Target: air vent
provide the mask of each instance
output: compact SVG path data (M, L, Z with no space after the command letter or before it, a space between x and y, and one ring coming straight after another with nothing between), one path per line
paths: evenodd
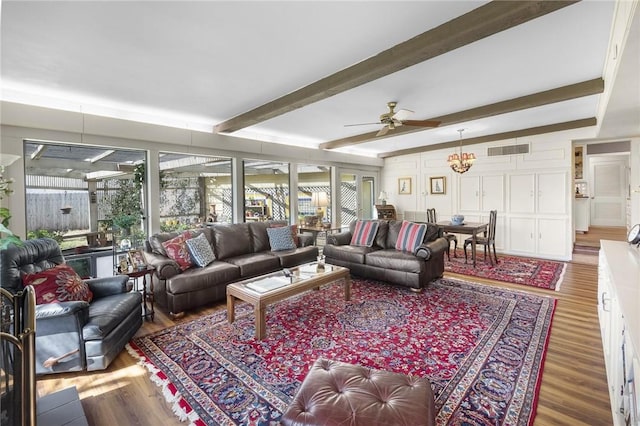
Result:
M488 148L487 153L488 156L513 155L511 154L524 154L529 152L529 144L521 144L519 145L511 145L496 147L492 147Z

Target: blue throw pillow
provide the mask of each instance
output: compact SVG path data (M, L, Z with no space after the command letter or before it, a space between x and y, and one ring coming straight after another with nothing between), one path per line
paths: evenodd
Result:
M193 261L196 264L200 267L205 267L216 259L213 251L205 235L201 233L196 238L187 239L185 243Z
M290 227L279 227L277 228L266 228L267 231L272 252L273 251L278 251L295 249L296 247L293 240Z

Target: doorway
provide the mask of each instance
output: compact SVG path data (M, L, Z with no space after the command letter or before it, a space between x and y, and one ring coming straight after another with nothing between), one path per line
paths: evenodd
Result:
M375 185L377 177L377 173L373 172L369 172L345 170L341 170L340 175L340 225L345 227L355 220L360 219L374 219Z
M590 226L603 226L626 227L628 188L629 176L629 155L624 153L619 155L589 156L589 185L591 189L590 212Z

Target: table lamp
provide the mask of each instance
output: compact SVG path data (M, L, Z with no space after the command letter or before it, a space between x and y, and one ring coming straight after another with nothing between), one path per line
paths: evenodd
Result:
M317 193L312 193L311 205L317 208L316 215L318 216L318 220L321 222L324 215L324 209L329 205L328 196L326 192L319 192Z
M387 196L387 194L385 191L381 191L378 198L380 201L382 206L387 204L386 200Z

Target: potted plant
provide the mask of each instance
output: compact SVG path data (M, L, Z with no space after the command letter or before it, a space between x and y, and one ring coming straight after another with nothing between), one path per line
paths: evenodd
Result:
M10 210L5 207L0 207L0 248L5 249L10 243L21 244L20 238L12 233L9 228L9 221L11 217ZM4 167L0 165L0 200L2 200L13 192L10 186L14 179L4 177Z

